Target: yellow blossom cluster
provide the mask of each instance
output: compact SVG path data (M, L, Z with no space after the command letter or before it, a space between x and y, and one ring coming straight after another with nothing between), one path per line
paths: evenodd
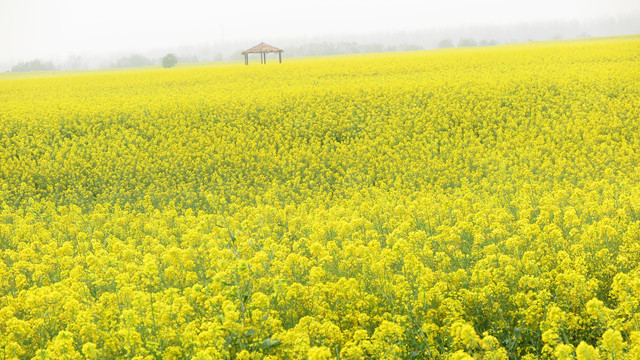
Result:
M0 75L0 359L8 359L490 359L620 359L640 356L640 40L638 36L615 38L296 60L261 66L225 65L18 77Z

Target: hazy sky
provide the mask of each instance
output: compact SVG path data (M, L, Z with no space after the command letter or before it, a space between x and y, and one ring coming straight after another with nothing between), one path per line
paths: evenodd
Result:
M553 20L589 20L598 18L627 16L640 13L640 0L538 0L534 1L498 0L451 0L429 1L405 0L331 0L314 1L294 0L240 0L236 1L194 0L100 0L0 0L0 60L30 60L34 58L60 57L75 54L101 54L180 45L212 44L226 41L247 40L248 44L275 38L333 35L341 33L360 34L385 31L414 30L471 25L494 25Z

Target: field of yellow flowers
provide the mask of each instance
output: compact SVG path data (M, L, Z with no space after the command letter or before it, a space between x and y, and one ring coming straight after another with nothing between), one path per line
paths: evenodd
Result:
M0 78L0 360L9 359L503 359L640 359L640 36L616 38L522 44L483 48L293 60L267 65L226 65Z

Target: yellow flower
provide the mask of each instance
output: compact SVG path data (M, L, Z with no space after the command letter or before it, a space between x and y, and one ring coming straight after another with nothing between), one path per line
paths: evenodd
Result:
M600 356L598 350L582 341L581 341L579 345L577 346L576 351L576 356L577 360L599 360Z
M311 347L308 352L308 359L311 360L321 360L330 359L331 357L331 350L325 347Z
M600 347L608 358L617 359L622 359L624 351L627 345L624 341L620 332L612 329L608 329L602 336L602 342Z

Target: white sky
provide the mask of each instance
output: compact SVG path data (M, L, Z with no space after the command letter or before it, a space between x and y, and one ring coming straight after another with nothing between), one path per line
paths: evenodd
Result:
M235 1L195 0L0 0L0 60L16 59L23 60L79 54L99 54L157 47L218 43L222 41L245 40L330 35L343 33L361 34L403 30L414 30L471 25L494 25L553 20L588 20L606 17L616 18L640 13L640 0L538 0L534 1L498 0L442 0L438 1L398 0L328 0L316 1L294 0L239 0Z

